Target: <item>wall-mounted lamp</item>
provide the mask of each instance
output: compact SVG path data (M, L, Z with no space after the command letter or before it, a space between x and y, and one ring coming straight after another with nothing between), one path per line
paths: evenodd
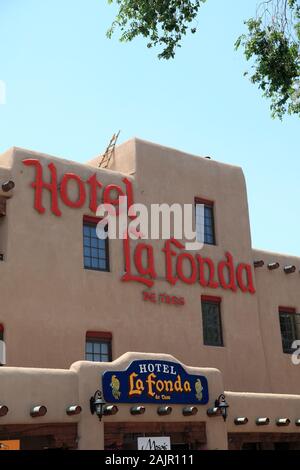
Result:
M272 262L274 263L269 263L268 265L268 269L270 270L274 270L279 268L280 266L281 265L277 262Z
M15 187L15 183L11 180L9 180L2 184L2 191L6 193L7 192L11 191Z
M246 417L237 417L234 419L234 423L237 425L244 425L248 423L248 418Z
M162 416L169 415L170 415L172 411L172 407L168 406L162 406L158 407L157 411L158 415Z
M295 421L295 425L298 426L300 426L300 419L296 419Z
M192 416L197 414L198 412L198 408L194 406L187 406L183 408L182 412L184 416Z
M42 405L38 405L31 408L30 413L31 417L35 418L38 417L42 417L46 415L47 411L47 410L46 406Z
M96 413L99 418L100 422L101 421L103 414L103 409L106 404L106 403L103 398L102 393L100 390L97 390L94 395L94 396L90 398L90 408L91 414L95 414Z
M207 415L211 417L216 416L222 416L225 422L227 418L227 410L229 406L227 402L226 401L225 396L226 395L222 394L215 400L215 405L213 408L209 408L207 411Z
M264 266L264 264L265 264L263 260L255 260L254 263L253 262L255 268L259 268Z
M96 413L100 421L102 421L101 420L103 416L114 415L118 412L118 407L115 405L107 405L103 398L101 390L97 390L94 395L94 396L90 398L90 410L92 414Z
M130 409L130 413L133 415L139 415L144 414L146 410L144 406L135 406Z
M270 423L270 419L267 417L259 417L257 418L256 419L256 425L268 425Z
M77 405L72 405L68 407L67 406L66 413L69 416L76 415L80 414L82 410L81 406Z
M294 273L296 270L296 266L292 265L288 265L283 268L285 273L288 274Z
M9 410L7 406L4 405L0 405L0 417L3 417L7 415Z
M290 419L288 418L277 418L276 421L276 425L279 426L288 426L290 423Z

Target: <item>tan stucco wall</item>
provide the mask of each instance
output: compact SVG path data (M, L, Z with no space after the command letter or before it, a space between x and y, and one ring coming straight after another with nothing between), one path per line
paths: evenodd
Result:
M295 308L297 312L300 312L300 297L299 280L300 258L258 250L254 250L254 258L265 262L265 266L256 270L257 292L260 320L266 358L268 366L268 374L272 392L276 391L280 393L299 393L299 378L300 366L293 365L291 355L282 353L282 348L279 315L279 307L288 307ZM296 266L296 273L286 274L282 268L290 265ZM281 266L272 272L268 270L267 265L274 262L278 262Z
M295 433L299 432L300 435L299 427L295 425L295 420L300 418L300 395L294 395L264 394L248 393L225 392L227 401L229 405L229 417L227 421L227 428L228 432L241 432L245 433L256 432L265 432L272 433L276 432L285 433ZM276 418L288 418L292 422L287 426L276 426ZM260 417L266 417L270 419L269 425L259 426L256 425L256 419ZM248 417L248 423L244 425L235 425L233 420L237 417Z
M202 448L213 449L228 449L227 434L245 432L299 433L300 440L300 428L295 426L295 420L300 418L300 396L290 395L224 392L229 405L226 423L222 417L207 417L207 409L213 407L215 399L223 392L224 388L222 374L216 369L193 367L181 364L188 374L203 375L208 379L209 403L205 405L197 405L198 413L194 416L184 417L182 413L182 405L172 405L172 415L162 417L157 415L157 406L146 404L146 411L143 415L135 416L130 414L130 404L118 404L118 413L113 416L104 416L100 422L97 416L90 413L89 399L97 389L102 390L102 372L114 370L118 371L125 370L132 361L149 359L179 363L174 357L164 354L126 353L112 363L77 362L68 370L12 368L8 367L0 369L1 398L1 404L9 407L9 413L5 416L0 418L0 426L15 424L78 423L78 448L82 450L87 449L104 449L104 424L111 422L169 422L185 422L206 423L207 444ZM40 418L31 418L30 413L31 406L42 405L47 407L47 415ZM66 408L71 405L79 405L83 408L81 414L74 416L67 416ZM257 426L255 422L257 417L267 417L271 420L269 426ZM288 427L278 427L275 420L279 418L288 418L292 421ZM233 421L237 417L248 417L248 424L241 426L236 426Z
M87 165L15 148L0 157L0 181L12 178L17 184L7 203L7 214L0 237L0 248L4 251L5 261L0 263L1 281L0 290L1 298L0 323L4 323L8 366L67 368L73 363L84 358L85 335L88 330L113 332L113 359L130 350L172 354L182 362L199 366L217 368L222 372L225 388L236 391L297 393L299 388L299 368L290 365L290 357L282 353L278 316L278 305L293 303L300 308L299 274L290 275L255 270L257 293L253 295L239 291L235 293L221 289L204 289L198 284L191 286L180 283L172 288L163 278L165 272L162 242L154 241L157 272L159 277L153 289L157 293L165 293L186 297L186 306L178 308L166 305L154 305L142 301L143 286L136 283L122 283L120 279L124 271L123 247L121 241L110 241L110 273L83 270L82 229L82 216L90 213L87 201L84 209L71 209L60 203L62 218L55 217L50 210L50 199L45 189L43 201L47 212L41 216L33 208L34 191L30 186L34 179L34 169L23 166L22 159L37 157L44 167L44 179L49 176L47 165L53 161L57 166L59 178L65 173L75 173L86 179L95 172L104 186L110 183L124 185L121 181L125 174L133 182L135 202L148 204L155 203L193 203L195 195L215 201L215 213L217 246L205 246L200 255L212 257L216 263L224 259L225 251L231 251L236 262L252 263L254 259L268 256L252 252L245 178L241 169L135 139L120 146L111 164L112 170L99 170L95 159ZM221 296L222 300L222 318L225 348L203 346L201 309L201 294Z
M1 397L1 405L7 406L9 411L6 416L1 418L0 425L21 424L77 422L78 417L70 416L66 414L67 407L79 403L78 381L78 377L75 372L64 370L59 370L20 368L4 367L0 369ZM32 407L42 405L47 407L47 413L44 417L34 418L30 417L30 411Z

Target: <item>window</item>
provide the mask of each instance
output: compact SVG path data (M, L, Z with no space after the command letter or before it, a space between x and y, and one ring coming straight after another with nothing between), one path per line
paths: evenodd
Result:
M289 354L293 353L295 349L292 349L292 343L296 340L300 340L300 314L297 314L295 309L286 307L280 307L279 311L280 327L281 331L282 343L283 352Z
M204 345L213 346L223 346L222 326L221 321L221 299L216 297L202 296L202 313L203 331L203 335Z
M198 239L200 242L204 234L204 243L211 245L216 245L215 233L214 214L214 202L199 198L195 198L196 220L196 230L198 237Z
M83 240L84 262L84 268L87 269L102 271L109 271L109 249L108 238L104 240L98 238L96 232L96 227L99 219L92 217L85 216L83 220Z
M112 334L105 332L87 332L86 337L85 360L95 362L112 362L112 346L111 348L112 340Z

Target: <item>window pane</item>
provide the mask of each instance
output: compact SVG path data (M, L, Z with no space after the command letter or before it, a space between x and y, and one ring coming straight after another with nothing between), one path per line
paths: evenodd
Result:
M212 227L205 227L205 234L207 237L211 237L212 239L213 235L213 232Z
M88 237L84 237L84 246L90 247L90 238Z
M99 333L99 338L86 338L86 360L97 362L105 361L106 362L111 362L111 356L110 358L111 352L110 353L111 342L105 339L101 340L101 333Z
M281 330L282 342L283 352L287 353L291 353L293 351L292 348L292 343L297 339L296 318L297 315L293 313L280 313L280 326Z
M89 224L83 226L84 237L83 240L83 248L84 268L102 271L109 271L108 260L108 246L107 241L98 239L96 232L96 225L93 226Z
M94 227L91 227L91 237L96 238L98 239L96 231L96 226L92 226Z
M104 240L98 239L98 248L104 250L105 250L106 246L106 241Z
M91 249L88 247L84 247L84 256L87 257L91 257Z
M196 229L198 242L204 239L204 243L213 245L215 244L214 221L214 216L213 207L206 205L196 204Z
M300 340L300 314L294 314L295 316L295 320L294 324L295 324L296 335L296 339Z
M97 248L98 247L97 240L97 239L92 238L91 240L91 244L92 248Z
M101 270L105 270L107 269L107 265L106 260L103 260L99 259L98 262L99 267Z
M84 225L83 230L84 236L90 236L90 227L86 225Z
M209 236L210 235L205 235L205 243L208 244L214 244L214 242L213 237Z
M98 257L102 259L106 259L106 254L105 250L99 249L98 250Z
M203 330L204 344L214 346L223 346L221 326L220 311L220 306L218 303L208 302L202 302L202 310Z

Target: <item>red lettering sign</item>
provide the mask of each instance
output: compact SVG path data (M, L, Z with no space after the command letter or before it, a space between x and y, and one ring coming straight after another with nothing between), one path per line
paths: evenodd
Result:
M35 189L34 207L40 214L44 214L46 210L42 203L44 190L49 191L51 196L51 212L59 218L62 214L58 204L59 196L64 205L74 209L83 207L86 202L86 189L85 185L89 185L89 208L95 214L99 205L98 199L99 197L99 191L103 186L101 182L97 180L97 175L93 174L87 181L83 181L78 175L72 173L68 173L64 175L59 185L56 166L51 162L48 166L50 173L50 183L45 182L43 178L43 167L38 159L25 159L22 163L26 166L33 166L35 169L35 180L30 186ZM103 191L103 202L116 206L116 214L118 215L119 210L118 206L119 202L119 196L127 196L127 203L129 208L133 203L133 190L131 181L124 177L123 182L126 188L124 192L120 186L111 184L106 186ZM74 201L70 199L68 192L69 181L75 182L78 190L78 199ZM111 198L114 190L117 194L117 198Z
M216 271L214 263L210 258L203 258L197 254L194 256L189 253L181 253L170 248L173 246L180 250L184 250L184 245L176 239L166 240L165 246L162 251L165 253L165 275L166 281L173 285L180 281L186 284L192 285L198 282L201 286L215 289L219 287L236 292L238 287L244 292L255 293L251 265L243 263L234 268L233 256L228 251L225 254L226 259L219 262L217 271L219 283L215 279L215 275ZM152 287L157 276L155 269L153 251L153 247L144 243L136 246L133 258L133 269L132 267L129 237L124 242L125 264L125 268L126 274L122 277L123 281L136 281ZM143 251L146 255L146 267L142 263L142 257ZM189 274L185 273L183 266L186 262ZM205 275L205 266L208 270L208 279ZM138 275L133 274L131 270L136 270Z
M218 263L217 269L212 259L197 254L193 255L184 251L184 245L176 239L166 240L163 251L165 258L165 280L173 286L180 282L190 285L198 283L203 287L215 289L219 287L236 292L238 288L244 293L255 294L252 268L251 264L241 263L235 268L233 257L229 252L225 252L225 259ZM87 196L86 185L89 189L89 208L95 214L97 210L100 190L103 190L103 203L114 205L119 213L119 197L127 195L128 209L133 205L133 190L131 181L125 177L122 181L125 186L125 190L115 184L110 184L103 188L102 182L98 181L96 172L84 182L77 174L68 173L63 176L59 185L56 166L52 162L48 166L48 182L44 181L43 167L38 159L25 159L22 163L26 166L31 166L35 168L35 181L30 184L35 191L34 198L34 207L41 215L47 211L43 205L43 197L44 191L49 191L51 198L51 212L58 217L62 215L59 205L59 198L65 206L75 209L84 207ZM138 282L152 288L157 277L155 266L154 250L152 245L144 243L137 243L132 257L128 233L124 240L125 273L121 279L125 282ZM161 294L157 297L148 298L144 292L144 300L180 305L184 304L183 298ZM76 185L78 195L75 200L71 199L68 190L70 184ZM129 217L135 218L134 214Z

